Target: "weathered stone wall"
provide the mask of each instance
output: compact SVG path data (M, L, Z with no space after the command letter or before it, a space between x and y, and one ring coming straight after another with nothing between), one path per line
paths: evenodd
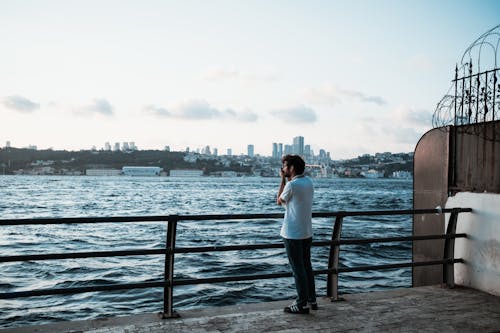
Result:
M461 192L452 197L449 197L445 208L464 207L469 207L473 208L473 213L460 213L458 217L456 233L467 233L467 238L457 238L455 244L455 258L464 258L465 264L455 264L455 283L483 291L495 295L500 296L500 194L488 193L475 193ZM446 214L446 226L448 222L450 214Z

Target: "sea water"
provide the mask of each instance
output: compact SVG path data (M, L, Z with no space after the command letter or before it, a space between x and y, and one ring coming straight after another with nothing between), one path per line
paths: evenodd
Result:
M0 219L55 217L104 217L111 216L281 213L284 209L275 203L280 178L210 178L132 177L0 176ZM0 226L0 256L27 254L165 248L166 222L147 223L111 223L55 225ZM0 292L156 281L162 280L164 272L164 255L73 259L0 263ZM152 288L0 300L0 327L39 324L64 320L77 320L162 311L163 288ZM389 179L336 179L313 179L315 190L313 212L412 209L412 181ZM234 275L290 272L283 248L175 255L175 278L201 278ZM276 279L183 286L174 287L174 306L176 310L294 298L295 291L292 277ZM176 246L183 247L267 243L280 243L280 219L178 222ZM342 245L340 257L341 268L411 261L411 242ZM345 273L339 275L339 293L354 293L411 286L411 268ZM411 235L411 215L397 216L349 217L344 220L342 238L367 238ZM314 240L330 240L332 232L334 217L313 220ZM314 247L312 251L313 269L326 269L328 262L328 247ZM316 276L318 295L326 295L326 276Z

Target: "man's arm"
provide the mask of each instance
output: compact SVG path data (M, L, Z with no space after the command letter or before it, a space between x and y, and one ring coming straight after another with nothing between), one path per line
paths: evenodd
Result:
M280 197L283 192L284 188L286 184L286 180L284 176L281 171L281 183L279 188L276 203L277 201L277 205L282 205L286 203L280 198Z
M277 205L281 205L286 204L286 201L285 201L280 198L283 192L286 185L286 181L287 177L285 175L283 171L283 169L280 170L281 183L279 188L276 203L277 201ZM289 178L288 180L290 180Z

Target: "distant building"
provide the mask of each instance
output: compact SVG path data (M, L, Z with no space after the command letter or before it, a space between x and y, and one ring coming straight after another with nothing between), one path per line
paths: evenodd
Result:
M170 170L170 177L199 177L203 176L203 170L193 169L173 169L175 170Z
M232 150L233 149L229 148L227 150L227 156L232 156Z
M117 176L122 174L122 170L118 169L86 169L85 174L88 176Z
M412 176L411 172L405 171L394 171L392 174L392 178L405 179L411 179L412 177Z
M164 147L164 149L166 152L170 152L170 145L169 147L168 145Z
M129 142L129 149L134 151L137 150L137 145L136 147L135 142Z
M129 143L127 142L123 142L122 145L122 150L125 151L126 151L130 150Z
M361 175L362 176L366 178L383 178L384 174L373 169L371 169L365 172L364 171L360 173Z
M273 143L272 146L272 158L277 159L278 157L278 145L277 143Z
M218 150L219 149L215 148L213 150L213 156L218 156Z
M211 150L209 146L207 145L206 147L202 149L201 153L205 155L211 155Z
M284 155L292 154L294 153L293 146L291 145L285 145L284 148Z
M293 154L295 154L303 156L304 154L304 137L300 136L298 136L293 138Z
M309 145L305 145L304 148L304 156L308 158L311 157L311 146Z
M162 170L163 169L159 167L139 166L123 166L122 171L123 175L130 176L159 176Z
M254 157L254 145L250 144L247 147L247 155L250 157Z
M107 151L111 151L111 146L109 142L105 142L104 146L104 150Z
M4 147L9 148L11 147L11 142L10 141L6 141L6 146Z
M280 143L278 145L278 158L281 158L283 155L283 145L284 144Z
M120 151L120 143L118 142L117 141L114 145L114 151Z

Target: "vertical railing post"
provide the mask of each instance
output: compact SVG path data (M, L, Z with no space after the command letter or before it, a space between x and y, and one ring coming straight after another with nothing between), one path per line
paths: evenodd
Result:
M455 84L454 107L454 125L457 126L459 122L458 123L457 112L457 104L458 86L458 65L456 65L455 72ZM460 123L461 125L462 121L460 118Z
M449 261L443 264L443 282L450 288L454 288L454 264L452 260L454 260L455 238L446 238L445 241L443 260ZM456 234L456 229L458 217L459 209L455 208L452 211L448 224L446 232L446 235Z
M177 215L170 215L168 220L167 229L166 248L164 281L165 285L164 290L164 301L163 318L175 318L180 316L173 310L173 287L174 265L175 244L176 236L176 229L177 225L178 217Z
M334 271L328 273L327 278L327 296L330 297L331 301L339 301L338 290L338 273L339 259L340 245L338 242L340 239L342 227L343 219L344 215L339 213L336 217L331 240L336 243L330 245L330 250L328 264L328 269Z

